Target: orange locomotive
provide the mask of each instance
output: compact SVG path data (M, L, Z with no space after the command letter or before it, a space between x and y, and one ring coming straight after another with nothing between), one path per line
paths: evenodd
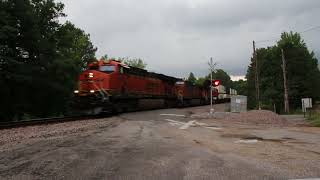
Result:
M181 107L185 106L196 105L203 105L208 103L209 101L210 96L209 91L209 86L201 86L203 87L196 86L187 81L177 81L175 87L177 99L177 106Z
M89 64L87 69L80 75L78 89L74 91L74 107L78 110L85 111L91 114L97 114L103 112L119 112L143 109L150 109L168 107L205 104L209 102L208 97L209 87L199 87L177 78L155 73L149 72L145 70L125 65L119 61L113 60L101 60L96 62Z

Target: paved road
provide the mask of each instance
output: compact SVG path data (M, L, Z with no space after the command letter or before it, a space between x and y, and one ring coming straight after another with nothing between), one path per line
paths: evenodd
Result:
M218 133L207 128L187 126L184 130L179 128L192 120L191 115L195 112L202 112L204 108L188 108L186 109L169 109L129 113L105 119L105 123L94 128L82 129L69 133L39 137L32 140L26 140L5 148L0 155L0 179L99 179L126 180L137 179L141 180L160 179L167 180L234 179L284 179L300 177L299 173L289 175L293 171L283 170L271 162L255 158L251 158L245 154L238 154L223 148L221 139L214 144L206 143L213 140L210 133ZM320 175L319 167L313 167L311 175ZM224 106L219 105L218 109L223 110ZM251 145L250 149L255 148Z

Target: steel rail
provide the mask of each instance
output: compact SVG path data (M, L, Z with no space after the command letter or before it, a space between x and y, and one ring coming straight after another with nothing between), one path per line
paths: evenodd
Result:
M101 118L101 116L96 116L90 115L92 116L72 116L56 117L44 118L30 119L26 120L14 121L0 122L0 129L8 129L22 127L37 125L50 124L57 123L61 123L71 121L83 120L95 118Z

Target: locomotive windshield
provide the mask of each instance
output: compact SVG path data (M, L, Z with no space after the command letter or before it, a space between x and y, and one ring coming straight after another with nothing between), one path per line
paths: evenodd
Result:
M100 66L99 70L103 72L110 73L115 71L115 66L113 65L103 65L105 66Z
M92 70L98 70L99 66L97 65L92 65L94 66L89 66L89 68L87 69Z

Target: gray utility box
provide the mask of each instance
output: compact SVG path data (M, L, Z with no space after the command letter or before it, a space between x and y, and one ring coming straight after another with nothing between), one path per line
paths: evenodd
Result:
M247 110L247 96L237 95L233 95L235 96L231 96L231 112L246 112Z

